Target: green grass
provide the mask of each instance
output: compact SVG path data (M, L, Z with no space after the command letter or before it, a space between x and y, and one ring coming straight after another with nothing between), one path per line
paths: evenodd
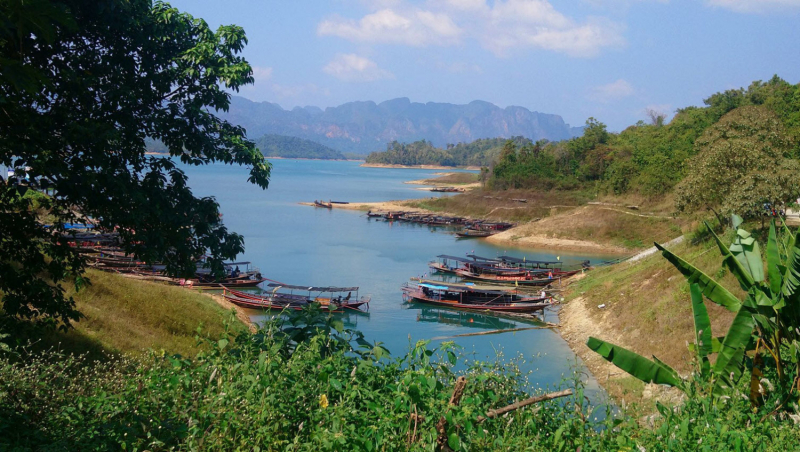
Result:
M209 297L198 292L174 286L131 279L114 274L90 270L87 275L93 284L79 292L69 291L76 301L76 307L86 317L75 324L75 328L67 333L55 332L48 334L37 347L56 347L67 352L89 353L94 357L107 353L120 353L139 352L151 349L193 357L199 350L195 338L199 326L205 334L217 336L224 331L224 324L232 316ZM246 327L237 320L231 320L233 331L243 331Z

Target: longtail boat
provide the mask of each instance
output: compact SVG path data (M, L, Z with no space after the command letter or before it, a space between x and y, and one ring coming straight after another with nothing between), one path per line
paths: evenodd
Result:
M474 311L523 312L534 312L542 310L552 304L550 298L534 298L504 291L493 291L481 289L466 288L445 283L426 283L410 284L406 283L402 286L403 298L405 302L418 302L438 306Z
M498 233L496 231L480 230L468 228L465 228L455 233L457 237L464 238L480 238L487 237Z
M314 200L314 206L316 207L320 207L330 209L333 207L331 202L326 203L323 201Z
M473 270L465 269L457 269L452 272L466 280L471 280L491 283L494 284L509 284L517 286L545 286L557 281L559 278L550 276L542 278L523 270L515 269L508 269L508 271L502 271L497 268L474 266Z
M235 290L228 288L224 289L223 295L225 299L235 304L245 307L258 309L279 310L288 309L299 310L311 304L317 304L334 312L343 312L349 310L362 312L362 306L368 309L368 305L371 299L369 295L358 297L358 287L330 287L298 286L272 283L267 286L273 289L265 294L252 294ZM356 293L355 298L351 298L354 291ZM295 292L306 292L301 294Z

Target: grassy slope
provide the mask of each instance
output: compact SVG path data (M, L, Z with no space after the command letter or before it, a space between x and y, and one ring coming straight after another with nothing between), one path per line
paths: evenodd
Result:
M549 191L515 190L493 191L477 189L464 194L433 199L424 199L406 203L410 206L454 215L518 223L518 227L509 231L507 239L513 241L526 236L544 236L565 239L589 241L633 252L651 246L652 241L666 242L680 235L686 220L672 218L672 203L670 197L653 200L631 197L595 197L584 191ZM589 200L613 205L588 205ZM624 206L638 205L640 210L630 210ZM523 204L513 199L527 199ZM524 240L519 243L524 246Z
M682 372L688 372L691 367L691 356L685 344L693 341L694 330L688 282L673 266L658 253L635 263L625 263L594 270L570 286L566 294L567 300L561 318L568 340L612 395L629 400L639 398L644 388L643 384L607 364L584 345L588 336L593 335L625 347L645 356L654 355ZM676 245L672 251L714 278L738 296L744 296L734 277L721 268L721 260L718 250L711 240L696 246L687 243ZM733 318L733 314L707 300L706 304L712 323L712 333L717 337L725 334Z
M114 353L143 351L148 349L163 350L188 356L196 354L198 350L195 339L198 327L202 326L203 333L215 338L224 331L224 323L231 315L218 305L209 297L196 292L173 286L130 279L118 275L89 270L88 275L93 285L77 293L69 292L75 298L78 310L87 317L76 324L76 328L68 333L53 333L45 341L45 345L52 345L60 342L62 349L78 352L88 352L95 355L103 351ZM231 321L231 330L239 331L245 328L239 321Z

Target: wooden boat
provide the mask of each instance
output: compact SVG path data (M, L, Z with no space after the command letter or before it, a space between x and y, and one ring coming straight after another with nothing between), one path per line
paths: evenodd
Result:
M402 286L403 298L407 302L418 302L437 306L474 311L523 312L534 312L542 310L551 305L550 298L541 298L527 297L522 295L500 291L481 290L454 286L446 283L433 284L429 283L409 284L407 283Z
M451 187L435 187L430 189L431 192L463 192L464 190L463 188Z
M455 233L458 237L463 238L478 238L487 237L498 233L495 231L478 230L474 229L466 228L462 230Z
M299 310L311 304L317 304L334 312L355 311L363 312L361 306L367 308L370 301L370 296L358 297L358 287L323 287L284 285L272 283L267 286L272 287L272 291L265 294L256 295L231 289L224 289L223 295L228 301L241 306L258 309L280 310L287 309ZM351 298L353 292L357 293L355 298ZM305 295L294 292L306 292ZM347 296L342 295L347 291ZM317 295L313 295L316 291Z
M554 277L539 278L529 272L512 269L509 271L492 271L470 270L460 268L453 271L453 273L465 280L471 280L491 283L494 284L509 284L517 286L545 286L557 281L560 278Z
M330 202L326 203L323 201L314 200L314 206L316 207L320 207L330 209L332 209L332 203Z

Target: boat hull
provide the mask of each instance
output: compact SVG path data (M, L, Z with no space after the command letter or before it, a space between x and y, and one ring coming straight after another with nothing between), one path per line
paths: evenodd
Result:
M481 311L512 312L525 313L538 312L551 305L549 303L528 303L522 302L502 304L479 304L461 303L455 300L436 299L425 295L421 290L415 290L403 289L403 295L404 301L422 303L430 305L470 311Z

